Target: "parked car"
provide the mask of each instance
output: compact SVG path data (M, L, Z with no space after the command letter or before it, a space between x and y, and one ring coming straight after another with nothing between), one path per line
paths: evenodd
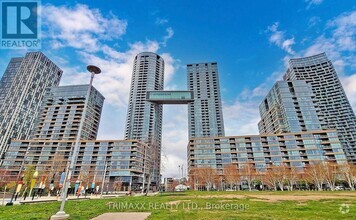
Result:
M335 190L339 190L337 191L341 190L345 190L344 186L338 185L340 186L336 186L335 189Z

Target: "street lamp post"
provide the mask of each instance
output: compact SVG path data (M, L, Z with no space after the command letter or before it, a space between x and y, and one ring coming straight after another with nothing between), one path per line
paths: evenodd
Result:
M107 165L107 161L105 161L105 164L103 176L101 188L100 198L104 197L103 196L103 193L104 185L106 177Z
M180 169L181 165L178 165L178 179L182 178L181 177L181 167Z
M61 220L68 219L70 214L66 214L64 210L64 206L65 204L68 191L68 187L70 178L74 169L75 160L76 160L79 148L79 145L81 133L83 128L88 105L90 96L91 89L93 81L95 74L100 74L102 70L98 67L93 65L89 65L88 64L87 69L91 74L90 82L88 87L88 91L87 92L83 111L75 143L75 146L72 155L69 168L68 169L63 186L62 195L62 201L60 209L56 214L51 216L51 220Z
M144 148L144 161L143 166L144 164L143 171L143 178L142 189L141 194L144 194L146 178L146 174L147 168L146 169L147 161L147 152L148 148L147 150L148 145L147 144Z
M182 175L182 180L184 177L183 169L184 165L183 163L181 167Z

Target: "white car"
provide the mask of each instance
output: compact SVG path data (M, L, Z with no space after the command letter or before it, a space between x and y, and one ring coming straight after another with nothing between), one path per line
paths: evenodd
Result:
M337 186L336 185L335 190L340 191L340 190L344 190L344 186Z

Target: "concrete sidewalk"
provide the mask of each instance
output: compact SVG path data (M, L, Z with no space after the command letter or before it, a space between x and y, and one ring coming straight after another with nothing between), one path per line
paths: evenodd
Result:
M33 201L31 197L27 197L26 200L23 200L23 198L18 198L15 202L13 199L13 204L16 205L24 204L39 203L49 202L62 201L62 200L59 196L58 198L55 196L47 197L49 196L43 196L41 197L35 197ZM73 196L73 195L68 196L67 200L81 200L98 199L111 198L118 197L122 197L127 195L117 194L119 195L103 195L103 197L93 195L93 196L87 195L89 196L81 196L78 198L77 196ZM10 202L10 198L5 198L4 203L5 204L8 202ZM3 200L1 198L0 206L4 204L2 202Z
M96 217L91 220L129 220L127 219L134 220L143 220L147 219L150 215L152 213L146 212L122 212L118 213L106 213Z
M16 200L18 201L13 201L14 206L15 205L26 204L40 203L49 202L61 201L60 197L53 196L49 197L47 196L44 196L40 197L35 197L33 201L31 197L27 197L25 201L21 197ZM103 197L100 197L100 195L92 195L88 194L85 198L85 196L80 196L78 199L77 196L69 195L67 199L68 200L77 200L96 199L101 199L110 198L123 197L127 196L126 193L121 193L119 194L113 194L103 195ZM154 193L148 193L148 196L153 196L159 194L156 192ZM11 200L9 199L11 198L5 198L4 203L4 205ZM142 196L144 195L139 193L137 194L133 194L130 196ZM0 206L3 205L2 201L2 197L0 201Z

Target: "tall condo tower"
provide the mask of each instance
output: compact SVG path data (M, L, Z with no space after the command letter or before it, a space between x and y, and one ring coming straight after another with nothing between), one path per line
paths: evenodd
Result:
M78 133L80 121L82 117L88 89L88 85L72 85L70 86L64 86L47 88L44 99L42 103L40 114L37 120L36 126L33 135L33 139L56 140L75 140ZM85 117L85 123L81 133L81 140L94 140L96 139L100 121L100 118L104 101L104 97L92 85L90 92L87 110Z
M28 139L34 126L34 122L38 116L46 87L58 86L63 71L57 66L41 52L28 52L25 57L12 59L1 81L1 95L5 94L5 97L1 96L0 115L0 156L2 158L10 143L11 139ZM0 164L2 163L2 159L0 159Z
M17 71L21 64L23 59L22 57L17 57L19 58L12 58L9 63L0 81L0 107L3 104L6 97L8 93L15 76L16 76Z
M299 132L317 130L322 130L324 124L320 115L320 111L317 106L317 101L315 100L311 85L306 83L304 80L296 80L292 81L278 81L273 87L266 97L259 106L261 120L258 124L260 134L277 134L291 132Z
M135 139L147 143L150 149L150 155L145 155L151 157L154 162L151 174L151 182L157 185L160 181L160 165L162 126L162 112L163 108L161 104L146 101L147 97L146 95L147 91L163 90L164 82L164 60L157 54L150 52L144 52L139 54L135 57L133 69L131 85L126 124L125 139Z
M316 55L302 58L292 59L289 62L289 67L284 76L284 80L304 80L311 85L324 120L328 128L336 129L348 160L351 162L356 163L356 118L335 70L331 62L327 57L325 53L323 53Z
M189 126L189 138L209 137L216 136L225 136L223 117L219 82L217 62L210 62L208 63L188 64L187 66L188 90L194 91L194 102L188 104Z

